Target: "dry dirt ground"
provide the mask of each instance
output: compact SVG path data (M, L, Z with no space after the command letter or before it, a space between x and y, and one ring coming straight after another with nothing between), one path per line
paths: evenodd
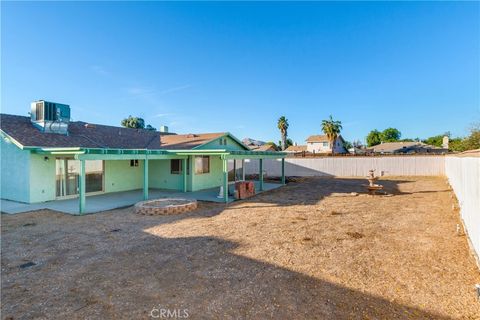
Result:
M380 181L394 197L365 195L361 186L366 180L321 178L289 183L286 187L226 206L222 204L201 203L195 212L175 216L153 217L136 215L128 208L79 217L48 211L2 216L1 306L3 319L39 319L43 318L72 319L149 319L151 314L158 318L172 317L198 319L423 319L480 318L480 303L475 297L474 284L480 282L480 273L469 250L466 237L457 235L458 211L452 209L451 190L442 178L409 178L401 177ZM347 196L351 192L362 192L357 196Z

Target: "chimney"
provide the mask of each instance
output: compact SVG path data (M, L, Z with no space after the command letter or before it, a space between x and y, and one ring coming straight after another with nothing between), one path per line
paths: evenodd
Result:
M442 148L447 149L449 148L449 137L445 135L443 138L442 143Z

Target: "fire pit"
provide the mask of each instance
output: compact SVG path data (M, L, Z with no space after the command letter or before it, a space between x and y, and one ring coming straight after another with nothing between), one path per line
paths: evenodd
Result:
M168 215L179 214L194 210L197 208L197 201L189 199L169 198L159 199L144 201L135 204L134 209L135 213L139 214L148 215Z

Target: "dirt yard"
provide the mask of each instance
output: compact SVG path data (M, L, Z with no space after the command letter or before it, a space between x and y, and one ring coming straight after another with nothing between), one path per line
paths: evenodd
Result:
M48 211L2 216L1 291L2 319L56 319L143 319L155 318L226 319L480 319L480 302L476 299L474 284L480 282L480 273L469 250L466 237L457 235L458 211L452 209L452 192L442 178L407 178L403 177L380 181L393 196L368 196L361 186L366 180L321 178L289 183L286 187L260 195L250 200L237 202L226 207L222 204L201 203L197 211L176 216L154 217L136 215L128 208L79 217ZM355 197L351 192L361 193Z

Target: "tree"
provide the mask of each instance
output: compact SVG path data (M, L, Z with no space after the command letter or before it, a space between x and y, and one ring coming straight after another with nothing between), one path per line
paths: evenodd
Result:
M278 145L273 142L274 141L268 141L270 142L266 142L265 145L270 145L274 147L276 149L274 150L279 150L279 149Z
M380 144L382 142L382 138L381 131L380 133L377 129L373 129L375 130L370 131L366 138L367 146L370 147Z
M156 131L156 128L155 128L149 124L145 128L145 122L143 118L138 117L134 117L130 115L129 116L129 117L122 120L121 123L122 126L127 128L140 129L144 129L149 130Z
M470 135L467 137L462 141L464 151L465 150L471 150L480 149L480 123L477 123L472 126L470 130Z
M281 149L284 150L288 147L286 147L287 143L287 131L289 126L288 121L285 116L282 116L278 119L277 126L280 131L281 135Z
M147 130L156 131L156 128L152 126L149 124L144 128Z
M394 142L399 141L400 137L401 137L401 133L398 129L394 128L387 128L381 133L381 137L383 142Z
M352 148L353 148L353 144L352 143L348 141L344 141L343 145L344 147L347 151Z
M438 147L441 147L443 142L443 139L444 135L437 135L428 138L422 141L423 142L426 144Z
M333 144L339 135L342 128L341 121L334 120L332 116L330 115L329 119L325 120L322 120L322 125L321 123L322 130L326 135L329 141L330 146L332 155L334 154L334 146Z

